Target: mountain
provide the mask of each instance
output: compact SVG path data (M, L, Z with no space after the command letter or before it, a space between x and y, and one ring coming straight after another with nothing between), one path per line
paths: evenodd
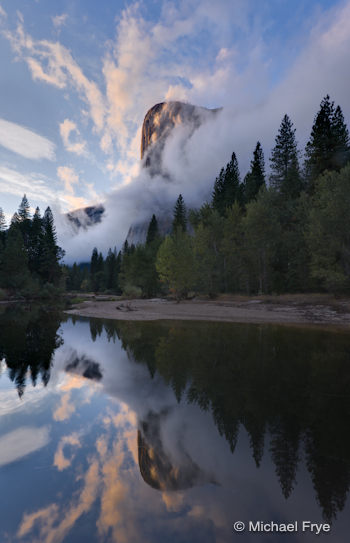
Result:
M149 168L150 174L153 175L159 174L169 178L169 173L164 171L162 167L162 154L166 142L175 127L185 125L189 131L186 137L190 137L197 128L204 122L211 119L213 115L221 109L210 109L176 101L158 103L150 109L146 114L143 122L141 138L141 158L144 167Z
M142 167L146 169L151 176L158 175L164 178L164 181L171 181L171 173L167 171L163 163L162 157L166 141L176 127L182 126L186 127L185 137L189 138L201 125L212 118L221 108L209 109L177 101L159 103L150 108L146 114L142 125L141 142L141 155ZM76 210L67 214L68 219L77 229L90 227L102 221L105 210L103 205L97 205ZM127 236L128 245L145 242L149 221L131 223ZM165 209L163 214L157 214L158 225L160 233L164 235L170 233L172 221L171 210ZM150 220L154 211L150 209Z
M100 205L90 206L83 208L78 209L73 211L66 214L66 216L76 229L77 230L81 228L86 229L89 227L101 222L102 219L105 212L105 209L101 203Z

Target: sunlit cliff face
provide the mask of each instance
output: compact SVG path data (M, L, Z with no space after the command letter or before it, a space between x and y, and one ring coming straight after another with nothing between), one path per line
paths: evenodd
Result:
M162 167L162 153L167 139L176 126L185 125L188 129L188 136L191 136L194 131L204 122L212 117L220 109L215 109L211 110L206 108L200 107L185 103L175 101L173 102L165 102L157 104L150 109L146 114L143 124L141 138L141 158L144 162L144 166L150 169L150 175L162 175L169 178L169 173L164 171Z

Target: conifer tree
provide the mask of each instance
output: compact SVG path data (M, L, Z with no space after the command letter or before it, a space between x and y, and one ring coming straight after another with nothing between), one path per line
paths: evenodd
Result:
M225 193L224 186L225 170L226 169L222 168L218 176L215 180L214 185L212 196L212 202L213 208L217 210L221 214L223 214L225 209Z
M126 239L123 245L122 252L122 254L123 256L129 253L130 250L129 245L127 239Z
M6 221L4 213L2 208L0 206L0 232L5 232L6 228Z
M270 178L270 184L283 195L288 198L295 198L299 195L302 188L302 183L299 166L297 144L295 136L296 131L288 115L284 115L278 133L275 139L275 143L270 160L271 173Z
M221 169L219 176L215 181L212 196L212 202L213 208L217 210L222 215L224 215L227 208L231 207L236 200L241 204L243 200L242 187L240 184L240 177L237 159L235 153L233 153L230 162L226 165L226 169Z
M20 218L18 213L16 212L15 212L12 217L11 220L11 225L16 224L18 224L20 222Z
M30 207L26 194L24 194L18 210L18 215L21 222L29 219L30 217Z
M29 263L29 267L30 271L38 273L40 268L41 253L42 249L43 235L43 222L40 213L39 207L37 207L34 214L31 222L30 233L30 241L28 253Z
M57 285L61 275L61 270L59 262L64 256L64 252L57 244L57 236L54 224L53 214L49 206L46 208L42 221L43 229L41 247L41 257L40 274L43 280Z
M253 159L251 162L251 169L247 174L244 180L244 199L245 203L255 199L260 189L265 183L265 169L264 156L262 148L259 140L256 145L255 149L253 153Z
M313 192L315 180L326 170L330 171L335 170L339 171L349 160L349 134L345 124L342 112L340 107L335 108L333 100L332 103L328 94L321 102L319 111L316 116L313 124L311 134L305 150L306 157L305 164L305 172L307 180L309 192Z
M1 285L13 292L26 286L30 278L26 251L24 246L23 237L18 224L14 223L9 229L7 239L6 246L3 252L3 257L1 263L0 277L1 279Z
M186 207L182 195L180 194L176 202L174 209L174 215L172 227L173 233L176 233L179 229L185 232L187 228L187 218Z
M158 236L159 234L158 227L158 223L155 214L153 214L150 222L148 228L146 240L146 245L150 245Z
M334 169L338 171L347 164L350 160L350 143L349 132L345 123L343 114L341 109L339 105L338 105L335 110L333 118L333 134L335 144L334 145L334 154L333 165Z

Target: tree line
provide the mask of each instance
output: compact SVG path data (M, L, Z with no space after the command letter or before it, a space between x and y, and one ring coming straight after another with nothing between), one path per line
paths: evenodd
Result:
M6 296L6 292L12 295L22 295L26 297L50 297L61 292L63 285L62 267L60 263L64 255L64 251L57 245L57 238L53 215L51 209L47 207L42 217L38 206L31 218L30 207L26 194L24 195L17 212L13 215L9 227L7 227L3 211L0 207L0 295Z
M296 138L296 130L288 115L283 116L270 157L270 173L267 180L263 150L260 141L256 144L248 173L241 181L237 157L234 151L228 164L222 168L214 182L211 199L198 209L187 210L182 194L175 204L171 234L164 237L160 235L155 214L151 218L145 243L130 247L126 241L120 253L110 251L105 261L95 248L91 262L89 282L94 290L109 289L129 295L151 296L170 293L180 298L192 292L206 293L213 296L226 292L250 294L317 291L348 292L350 285L350 148L349 134L340 105L336 106L328 95L322 100L314 120L309 140L306 145L303 164Z

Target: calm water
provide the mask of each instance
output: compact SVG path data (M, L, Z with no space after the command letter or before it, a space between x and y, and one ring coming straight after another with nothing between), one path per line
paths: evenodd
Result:
M350 333L274 326L207 323L133 323L69 318L63 321L55 314L21 308L2 310L0 317L0 542L81 543L107 542L130 543L198 543L242 541L287 542L328 540L336 543L349 541L350 523L348 495L350 478ZM307 533L274 534L234 533L232 526L238 520L287 522L306 520L331 523L331 534L316 537Z

